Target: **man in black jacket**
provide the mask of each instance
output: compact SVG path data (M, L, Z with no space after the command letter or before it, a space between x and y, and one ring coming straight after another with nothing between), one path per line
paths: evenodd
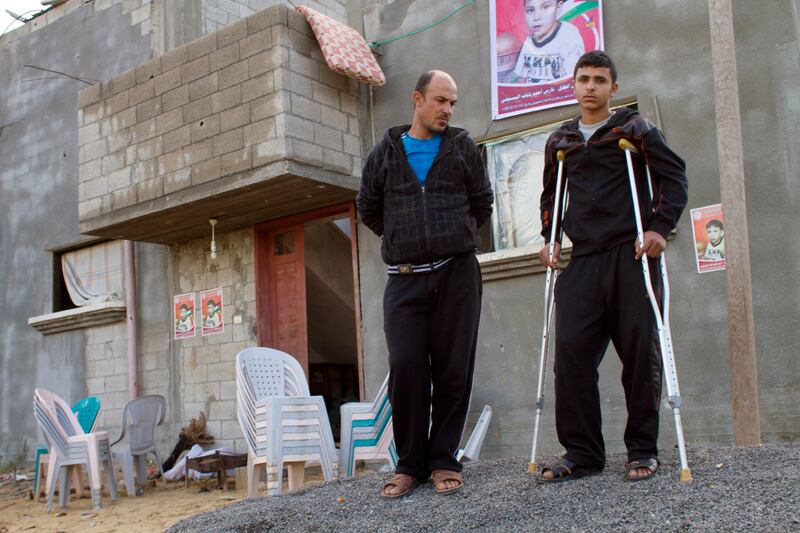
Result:
M356 201L363 222L382 239L382 254L389 276L384 295L384 326L389 354L390 373L388 391L392 409L394 435L399 459L395 475L383 488L381 495L386 498L405 496L420 482L432 476L435 490L440 493L454 492L462 488L461 465L455 458L469 406L480 313L482 289L480 269L474 253L479 241L475 231L490 217L493 201L491 187L479 151L465 130L448 126L457 98L457 87L451 76L441 71L429 71L421 76L412 95L414 109L413 124L391 128L371 151L363 169L361 188Z
M668 233L675 227L688 199L684 162L666 144L661 132L650 122L628 108L611 111L608 103L618 88L615 65L604 52L594 51L583 55L575 67L574 87L581 115L553 132L546 145L543 193L541 199L542 234L549 241L556 184L557 152L565 151L563 176L568 180L568 206L563 221L563 229L572 242L572 259L556 283L556 324L555 387L557 434L567 453L558 462L543 469L541 479L547 481L571 479L601 471L605 463L605 451L602 433L597 369L611 339L623 365L622 380L628 413L624 439L628 452L627 481L640 481L650 477L658 470L657 445L662 369L655 318L647 296L640 259L647 254L655 294L661 294L660 269L657 259L665 250ZM632 142L640 152L633 157L644 230L644 245L639 249L625 156L618 143L622 137ZM542 263L556 269L561 246L555 242L555 259L550 262L547 245L539 252ZM648 191L645 163L649 164L653 181L653 200Z

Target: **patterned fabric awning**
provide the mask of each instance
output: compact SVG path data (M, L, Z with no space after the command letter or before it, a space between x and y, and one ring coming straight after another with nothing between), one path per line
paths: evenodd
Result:
M297 6L297 11L304 15L313 30L329 68L336 72L365 82L375 86L381 86L385 84L386 80L385 76L363 37L353 29L305 6Z

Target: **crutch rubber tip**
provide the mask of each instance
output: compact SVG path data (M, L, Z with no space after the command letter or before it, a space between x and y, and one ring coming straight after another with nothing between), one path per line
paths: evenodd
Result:
M692 482L693 480L691 472L689 468L685 468L680 470L680 481L683 482Z
M620 148L623 150L629 150L632 152L637 153L638 151L637 149L631 142L624 138L621 138L618 143Z
M537 463L533 462L534 463L529 463L527 471L528 471L528 473L534 474L538 472L538 467Z
M559 150L557 153L557 158L559 161L563 161L565 158L565 154L564 150Z

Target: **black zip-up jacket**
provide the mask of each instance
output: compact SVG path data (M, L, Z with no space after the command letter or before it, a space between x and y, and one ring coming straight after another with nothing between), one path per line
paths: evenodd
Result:
M493 200L492 190L481 155L465 129L448 127L444 130L440 147L426 178L425 185L421 185L409 164L400 138L402 134L410 129L410 125L391 127L369 153L362 172L361 188L356 201L362 221L376 234L383 237L381 258L389 265L408 263L417 264L426 263L475 250L479 243L476 231L491 215Z
M636 238L636 226L625 156L618 143L621 138L629 139L640 152L632 154L644 231L656 231L665 238L676 225L687 202L688 188L684 161L667 146L663 136L654 124L631 109L622 108L617 110L607 124L595 132L587 143L578 127L579 118L566 122L548 138L545 151L544 186L540 204L543 236L549 243L558 168L557 151L564 150L565 156L562 182L568 178L568 204L562 228L573 243L572 256L578 256L601 252ZM649 166L653 184L653 201L650 200L645 165Z

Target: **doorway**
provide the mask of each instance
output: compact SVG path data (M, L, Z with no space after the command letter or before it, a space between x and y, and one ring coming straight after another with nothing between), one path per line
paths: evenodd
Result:
M339 408L341 404L363 398L363 366L360 337L360 309L358 289L357 244L355 237L355 211L351 202L261 224L255 227L257 315L259 345L279 349L295 357L304 369L312 395L323 395L336 441L339 435Z

